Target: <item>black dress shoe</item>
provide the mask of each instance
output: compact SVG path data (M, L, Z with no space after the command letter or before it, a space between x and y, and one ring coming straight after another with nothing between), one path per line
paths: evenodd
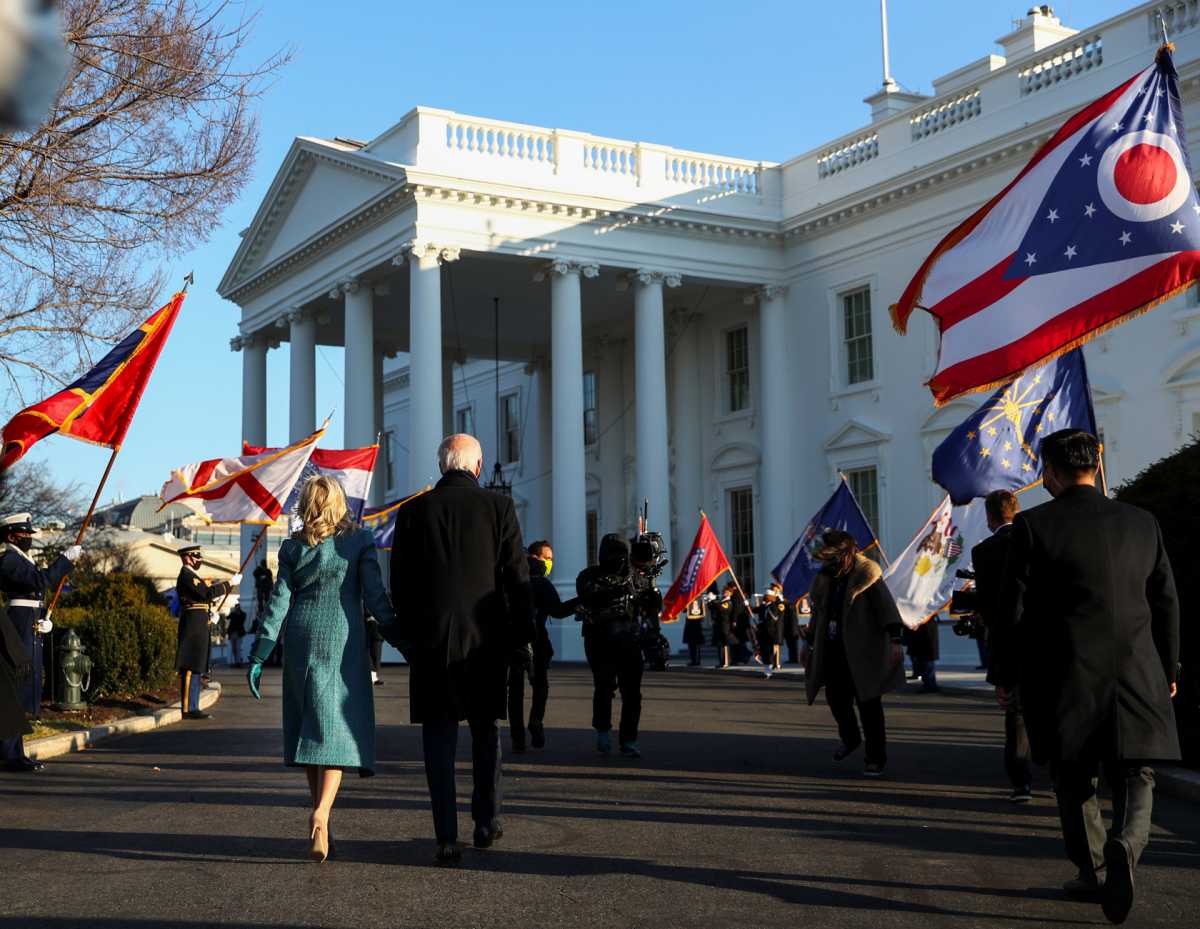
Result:
M459 864L462 858L461 850L455 842L448 842L446 843L439 843L434 860L434 864L440 866L453 866Z
M483 826L477 825L474 830L473 837L473 843L474 847L481 849L489 848L504 835L503 829L499 821L494 820L489 826Z
M1134 884L1134 862L1131 848L1126 840L1119 838L1110 838L1105 844L1103 850L1106 868L1106 877L1101 893L1101 904L1104 914L1109 921L1115 924L1123 923L1127 918L1134 902L1135 893Z
M839 762L844 760L855 751L863 743L859 742L852 746L849 746L844 743L833 753L833 761Z
M15 773L26 773L35 772L43 770L45 766L42 762L27 757L23 757L18 759L13 759L6 762L4 766L4 770Z
M1077 876L1064 882L1062 886L1065 893L1069 896L1076 899L1095 902L1099 900L1103 884L1099 876L1094 874L1090 875L1080 872Z
M199 720L204 720L213 718L212 714L197 710L198 711L189 711L182 714L184 719Z

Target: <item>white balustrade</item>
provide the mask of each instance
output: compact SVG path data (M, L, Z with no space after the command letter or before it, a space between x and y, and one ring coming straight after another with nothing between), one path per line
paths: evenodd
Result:
M753 164L711 159L699 156L668 154L666 161L666 180L673 184L684 184L690 187L713 188L739 194L757 195L761 194L761 167Z
M583 168L603 174L624 176L637 179L640 175L636 146L607 140L585 141L583 148Z
M1024 96L1054 85L1099 66L1103 63L1103 52L1102 37L1098 34L1077 38L1054 54L1019 70L1020 94Z
M1158 18L1161 15L1169 37L1173 37L1179 34L1200 26L1200 0L1174 0L1174 2L1160 3L1148 11L1148 21L1151 41L1158 42L1161 36Z
M838 144L822 152L817 158L818 177L824 178L841 172L877 157L879 153L878 134L872 131Z
M914 142L959 124L979 115L982 111L981 93L978 86L926 107L910 118L911 136Z
M447 146L451 151L472 153L491 157L543 163L552 166L555 161L555 146L552 133L518 125L456 119L449 119L447 123Z

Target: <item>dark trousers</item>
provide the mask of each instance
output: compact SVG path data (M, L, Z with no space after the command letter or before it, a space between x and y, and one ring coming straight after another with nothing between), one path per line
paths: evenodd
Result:
M795 635L785 635L784 639L786 644L787 658L787 664L799 664L798 646L798 637Z
M826 699L837 724L840 738L847 747L853 748L862 743L865 735L865 763L883 766L887 763L885 719L881 697L865 700L858 700L853 679L840 644L827 643L825 662L825 687Z
M531 702L529 720L529 727L543 724L549 694L548 671L553 652L535 646L532 667L528 674L531 692ZM521 746L525 745L524 696L524 685L527 672L522 664L510 664L508 675L508 716L511 738L514 745Z
M702 647L700 643L689 643L688 647L689 655L689 663L692 665L699 665L701 662L701 649Z
M453 720L423 722L422 735L425 769L430 794L436 840L440 843L457 841L457 803L455 771L459 723ZM502 800L499 728L494 720L471 720L469 724L472 742L473 790L471 808L472 819L477 826L487 826L498 818Z
M23 747L23 736L17 736L12 738L0 740L0 761L17 761L22 759L25 755Z
M609 732L612 728L612 702L619 688L622 703L619 732L620 745L637 742L642 700L640 688L643 674L643 657L635 637L592 635L585 640L585 650L594 681L592 726L598 732Z
M201 675L190 671L184 670L179 672L180 684L180 693L181 711L186 712L194 712L200 709L199 701L202 684Z
M384 642L382 638L372 636L369 640L369 653L372 670L378 675L381 670L382 651Z
M1005 710L1005 739L1004 756L1006 772L1012 786L1016 789L1032 787L1032 771L1030 761L1030 750L1023 715L1018 705Z
M1154 775L1150 767L1131 761L1108 760L1103 762L1055 762L1051 766L1067 857L1083 874L1092 874L1104 864L1103 847L1106 837L1097 793L1098 775L1101 767L1112 792L1113 811L1111 837L1125 839L1131 848L1134 862L1138 861L1149 839L1153 801Z

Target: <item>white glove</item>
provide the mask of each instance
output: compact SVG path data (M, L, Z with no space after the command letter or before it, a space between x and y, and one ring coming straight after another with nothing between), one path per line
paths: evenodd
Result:
M71 563L75 562L81 555L83 550L80 545L72 545L65 550L63 554Z
M209 611L209 625L216 625L219 621L219 614L215 610Z
M40 634L49 634L53 628L53 623L47 618L42 618L36 624L36 631Z
M235 587L241 584L243 578L243 574L239 573L235 573L230 579L229 583L231 587Z

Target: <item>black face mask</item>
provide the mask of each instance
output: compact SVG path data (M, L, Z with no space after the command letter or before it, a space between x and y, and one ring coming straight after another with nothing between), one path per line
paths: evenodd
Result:
M11 542L20 550L27 553L32 549L32 536L26 535L17 535L11 538Z

